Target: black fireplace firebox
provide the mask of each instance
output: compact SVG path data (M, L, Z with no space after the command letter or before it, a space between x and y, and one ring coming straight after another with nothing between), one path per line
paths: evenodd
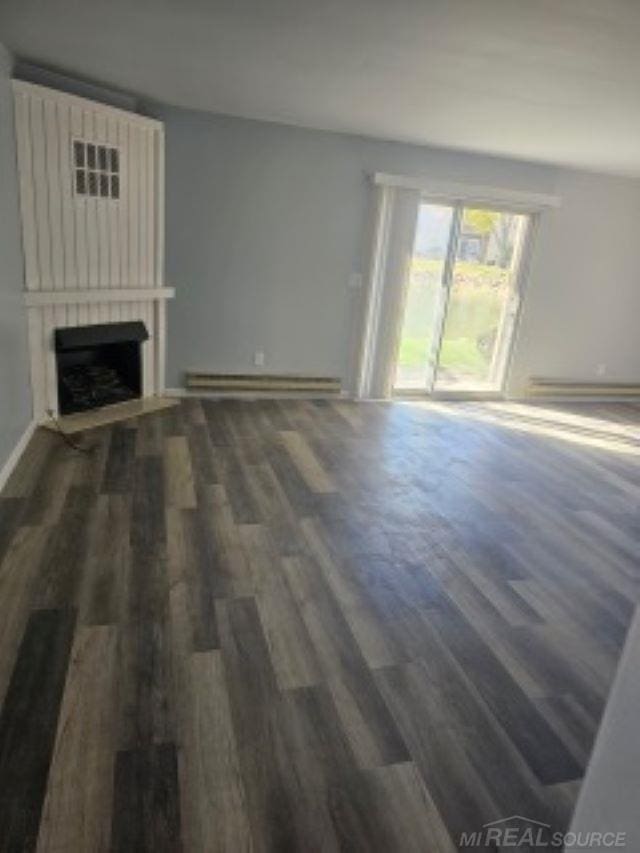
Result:
M141 397L142 388L141 369L141 343L148 339L148 332L143 322L136 321L63 328L55 330L55 344L58 386L59 410L63 415L92 409Z

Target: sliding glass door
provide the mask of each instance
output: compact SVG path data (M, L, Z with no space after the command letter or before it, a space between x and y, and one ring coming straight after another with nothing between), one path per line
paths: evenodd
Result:
M436 390L498 391L502 385L517 306L517 274L526 217L513 213L466 207L462 213L448 293L446 316L442 334L434 386Z
M394 387L403 390L423 390L432 385L436 366L434 358L444 305L444 283L447 267L455 209L451 206L422 203L419 207L413 249L407 281L402 324Z
M424 202L420 205L406 290L394 387L397 392L498 392L502 389L514 328L518 302L518 277L524 239L529 218L519 213L458 205L440 205Z

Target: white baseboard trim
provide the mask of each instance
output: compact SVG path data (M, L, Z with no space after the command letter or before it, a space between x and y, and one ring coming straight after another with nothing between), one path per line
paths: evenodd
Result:
M11 453L0 471L0 492L2 491L28 444L38 424L34 418L28 425Z

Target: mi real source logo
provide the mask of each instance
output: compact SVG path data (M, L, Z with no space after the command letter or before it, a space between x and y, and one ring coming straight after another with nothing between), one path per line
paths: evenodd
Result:
M459 847L463 849L484 848L493 845L500 850L512 848L524 847L536 850L553 849L566 851L626 847L626 832L561 832L552 830L551 825L519 815L513 815L509 817L484 824L480 830L460 833Z

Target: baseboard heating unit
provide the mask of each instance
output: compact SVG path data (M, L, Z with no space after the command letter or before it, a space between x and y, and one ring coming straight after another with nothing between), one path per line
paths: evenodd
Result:
M640 383L591 382L557 379L531 378L527 390L528 396L541 398L550 397L562 398L566 397L599 398L613 398L640 397Z
M249 392L282 392L332 394L339 394L341 390L341 382L339 378L295 375L257 374L219 374L203 371L186 371L186 387L191 390L205 390L209 392L227 393L236 391Z

